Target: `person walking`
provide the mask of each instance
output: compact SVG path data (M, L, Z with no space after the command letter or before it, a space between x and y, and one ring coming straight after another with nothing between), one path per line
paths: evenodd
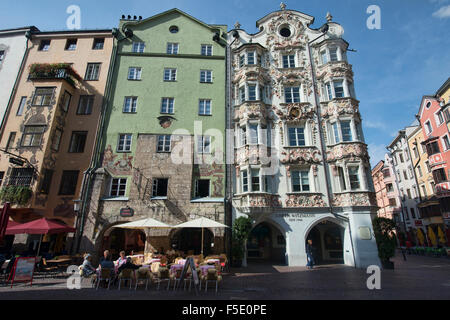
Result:
M308 269L313 269L314 263L315 265L314 258L314 250L313 243L311 239L310 238L307 242L306 247L307 261L307 265L306 265Z

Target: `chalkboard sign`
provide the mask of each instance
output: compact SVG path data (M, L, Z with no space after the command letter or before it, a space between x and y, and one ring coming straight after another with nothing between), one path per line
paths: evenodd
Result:
M190 268L191 270L191 276L194 281L194 286L196 293L197 291L197 287L199 283L199 280L197 271L195 263L193 258L191 257L190 257L186 259L186 262L183 269L181 274L179 283L181 284L184 280L187 274L188 269Z
M10 277L11 283L11 287L13 287L14 282L25 282L30 281L31 286L33 278L36 259L35 257L22 257L16 258Z
M120 211L120 216L123 217L133 217L134 215L134 210L132 208L126 207L128 208L122 208Z

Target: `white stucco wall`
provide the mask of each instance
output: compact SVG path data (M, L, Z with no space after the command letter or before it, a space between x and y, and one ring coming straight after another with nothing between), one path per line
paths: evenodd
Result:
M23 59L26 48L26 40L24 32L12 34L1 34L0 30L0 51L5 51L5 55L3 60L0 64L0 117L3 119L17 76Z

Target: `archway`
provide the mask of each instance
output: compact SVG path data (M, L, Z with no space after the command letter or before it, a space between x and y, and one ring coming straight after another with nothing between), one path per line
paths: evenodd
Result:
M247 243L247 255L249 262L253 261L268 262L285 263L286 243L284 235L276 228L266 222L262 222L253 228L249 236Z
M171 245L175 250L179 250L189 255L197 255L201 253L202 228L184 228L176 231L171 237ZM209 229L205 228L204 230L203 253L204 257L213 253L212 243L214 242L214 235Z
M341 226L328 220L324 220L315 225L308 234L305 240L305 246L308 240L312 240L314 259L316 264L344 264L343 249L344 228Z
M109 250L111 254L114 259L119 257L120 251L124 250L127 255L132 253L143 253L145 248L146 236L144 230L132 230L117 228L112 228L106 231L103 237L103 244L101 250L102 252L99 252L100 256L104 250Z

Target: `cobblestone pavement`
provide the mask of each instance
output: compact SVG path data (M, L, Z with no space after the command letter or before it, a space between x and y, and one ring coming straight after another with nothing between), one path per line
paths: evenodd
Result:
M369 275L363 270L340 265L319 266L312 270L301 267L274 266L267 264L254 264L244 269L232 269L230 273L226 275L217 295L210 289L206 294L203 289L197 296L194 291L166 291L162 284L160 292L153 286L147 291L142 287L135 291L123 287L120 291L115 287L109 290L103 289L96 290L91 288L87 282L83 283L83 289L77 290L67 290L65 279L36 279L32 287L24 284L15 285L13 289L4 285L0 286L0 299L4 300L11 299L102 299L135 300L140 299L213 300L217 299L230 300L267 300L278 299L282 300L301 299L444 299L450 299L450 258L437 258L409 255L406 262L400 255L393 259L395 263L395 270L382 270L381 277L381 290L368 290L366 284Z

